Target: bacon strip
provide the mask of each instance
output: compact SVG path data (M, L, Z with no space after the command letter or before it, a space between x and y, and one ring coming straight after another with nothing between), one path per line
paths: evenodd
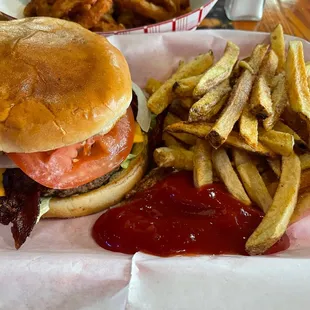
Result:
M6 196L0 198L0 223L6 225L12 223L13 225L11 229L15 244L16 249L19 249L26 240L35 226L40 210L40 193L37 184L34 182L25 182L25 179L20 177L17 169L7 169L3 176Z

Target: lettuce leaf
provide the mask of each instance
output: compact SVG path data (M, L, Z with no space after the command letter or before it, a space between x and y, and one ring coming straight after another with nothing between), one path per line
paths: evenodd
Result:
M125 159L121 165L121 166L123 169L127 169L129 165L131 160L137 157L137 154L129 154L126 159Z

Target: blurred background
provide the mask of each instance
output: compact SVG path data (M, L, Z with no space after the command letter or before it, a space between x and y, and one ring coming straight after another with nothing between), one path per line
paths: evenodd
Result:
M278 23L282 24L285 33L297 36L305 39L309 41L310 39L310 0L267 0L263 1L263 14L261 20L257 21L232 21L227 18L224 8L225 6L225 1L227 7L227 2L232 2L233 6L237 2L243 5L251 3L256 4L261 0L218 0L218 1L208 15L202 22L198 29L207 29L211 28L216 29L237 29L242 30L263 31L270 32Z
M201 23L198 29L231 29L257 31L263 31L270 32L277 24L281 23L286 34L294 35L310 41L310 0L218 0L217 2L205 19ZM0 13L0 19L4 20L7 18ZM0 1L14 1L12 0L0 0ZM26 4L29 1L23 0Z

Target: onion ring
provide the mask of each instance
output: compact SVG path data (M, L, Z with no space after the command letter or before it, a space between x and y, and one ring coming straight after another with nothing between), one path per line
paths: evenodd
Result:
M105 14L102 18L102 20L92 28L93 31L104 32L122 30L126 28L121 24L118 24L110 14Z
M79 23L82 26L93 31L113 31L138 27L163 21L182 15L189 10L189 0L30 0L24 10L25 17L38 16L48 16L67 20Z
M37 15L36 8L34 1L33 0L27 4L24 9L24 14L26 17L30 17L35 16Z
M37 16L50 16L50 11L51 7L48 3L47 0L34 0L34 5L36 9Z
M142 15L143 16L154 19L157 22L167 20L173 17L173 13L167 11L167 10L160 6L154 4L145 0L125 0L121 1L123 6L133 11Z
M184 10L188 10L189 7L190 9L190 1L188 0L179 0L181 9Z
M173 13L174 15L177 11L177 2L179 2L179 0L151 0L150 2L156 5L161 6L169 12Z
M58 18L61 18L66 15L78 5L82 4L84 5L89 4L93 4L97 1L95 0L56 0L52 7L51 12L51 16Z
M113 0L97 0L97 1L91 8L91 9L79 16L76 21L84 27L88 29L95 27L100 21L104 14L108 13L112 10L113 6Z

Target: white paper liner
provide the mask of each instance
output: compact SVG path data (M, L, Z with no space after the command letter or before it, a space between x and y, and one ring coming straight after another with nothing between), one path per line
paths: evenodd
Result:
M216 310L262 309L266 310L285 309L309 309L310 298L309 293L309 283L310 267L309 260L297 258L277 259L270 257L249 257L232 256L176 257L167 259L152 257L139 252L133 259L132 275L130 283L127 309L134 310L153 310L162 309L177 310L184 309L199 310L203 309Z
M159 258L139 253L131 261L131 256L106 251L98 247L91 237L91 228L99 214L78 219L66 220L46 220L39 223L35 228L31 236L19 251L15 251L9 227L0 226L0 309L125 309L125 303L128 309L251 309L309 309L310 299L309 289L310 275L310 216L290 227L288 232L292 243L290 250L268 257L217 256ZM122 50L130 65L133 80L142 88L149 77L164 79L172 72L180 59L189 58L212 49L217 57L221 56L227 39L239 44L242 52L241 57L247 56L254 45L268 39L268 35L263 33L228 31L200 31L193 32L143 36L123 36L109 37L110 41ZM304 41L306 59L310 60L310 44Z

